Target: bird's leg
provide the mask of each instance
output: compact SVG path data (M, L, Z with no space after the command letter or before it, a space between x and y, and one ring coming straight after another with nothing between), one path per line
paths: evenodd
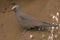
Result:
M47 30L47 27L44 27L44 30Z
M23 29L23 34L26 34L27 30L26 28L24 31Z
M26 33L28 29L25 27L23 29L23 34L27 34Z
M41 28L42 31L46 29L42 27Z
M42 27L39 27L38 30L42 30Z
M42 30L40 31L46 30L46 27L39 27L38 30Z
M42 28L38 28L39 32L41 29Z

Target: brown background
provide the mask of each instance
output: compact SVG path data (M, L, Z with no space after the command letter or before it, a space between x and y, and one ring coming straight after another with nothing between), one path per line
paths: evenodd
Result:
M16 19L15 14L14 12L10 11L12 6L11 5L12 2L16 2L19 6L20 4L20 6L22 9L22 11L34 17L39 20L51 23L52 21L51 16L49 15L54 14L55 15L58 11L60 14L60 0L19 0L21 1L17 0L0 0L0 40L30 40L29 37L30 34L33 34L34 38L33 40L47 40L49 35L49 33L44 31L39 31L41 32L37 31L29 31L25 34L27 35L22 34L22 33L19 29L19 25ZM54 38L54 40L59 40L60 36L57 37L59 38ZM43 38L42 39L42 35L44 32L45 37ZM57 32L57 31L56 30L56 32Z

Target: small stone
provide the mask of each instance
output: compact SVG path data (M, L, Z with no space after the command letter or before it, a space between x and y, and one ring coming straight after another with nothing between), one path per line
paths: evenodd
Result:
M59 13L57 11L56 15L59 16Z
M52 16L52 19L56 18L54 17L56 16Z
M59 36L57 35L53 36L56 38Z
M30 35L30 39L33 39L33 35Z
M49 35L48 40L53 40L53 37Z
M54 28L55 27L52 27L52 31Z
M58 27L55 28L58 29Z

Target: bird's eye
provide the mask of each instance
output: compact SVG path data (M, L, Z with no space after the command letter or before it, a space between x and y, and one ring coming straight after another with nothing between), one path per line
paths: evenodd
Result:
M15 7L14 10L16 9Z

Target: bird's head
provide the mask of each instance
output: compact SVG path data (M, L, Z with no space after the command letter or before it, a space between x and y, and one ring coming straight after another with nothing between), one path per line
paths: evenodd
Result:
M12 8L12 11L16 12L17 11L20 9L18 5L14 5Z

